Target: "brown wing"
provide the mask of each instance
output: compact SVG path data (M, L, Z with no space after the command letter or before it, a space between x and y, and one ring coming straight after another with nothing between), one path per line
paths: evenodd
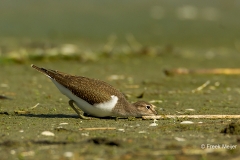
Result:
M104 102L110 100L112 94L113 95L118 96L118 97L122 99L122 98L125 99L123 95L116 89L110 85L103 81L80 76L74 76L61 72L53 70L42 68L40 68L34 65L32 65L32 67L44 74L55 80L62 85L67 88L75 95L83 99L89 103L92 104Z
M66 75L63 79L60 74L54 78L57 82L61 84L70 90L75 95L83 99L92 105L96 103L99 103L107 101L111 99L111 95L116 95L115 89L111 86L98 80L90 79L85 77ZM65 80L68 79L68 81Z

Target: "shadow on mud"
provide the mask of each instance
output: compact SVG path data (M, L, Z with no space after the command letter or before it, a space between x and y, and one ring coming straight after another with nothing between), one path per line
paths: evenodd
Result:
M18 116L32 117L39 118L79 118L79 116L77 115L73 115L59 114L18 114Z

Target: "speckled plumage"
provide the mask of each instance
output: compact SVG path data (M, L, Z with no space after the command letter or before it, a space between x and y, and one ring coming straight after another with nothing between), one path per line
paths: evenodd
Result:
M95 79L93 79L81 76L75 76L71 75L61 72L53 70L48 69L40 68L34 65L32 65L32 67L48 76L49 78L53 79L60 84L69 90L76 96L84 100L90 104L93 105L105 102L111 100L111 96L113 95L118 97L118 101L116 105L112 110L113 116L119 116L123 117L132 116L139 116L139 113L137 113L137 107L134 106L128 102L122 93L109 84L103 81ZM154 110L153 108L153 112L157 112ZM140 102L137 103L141 103L141 100Z

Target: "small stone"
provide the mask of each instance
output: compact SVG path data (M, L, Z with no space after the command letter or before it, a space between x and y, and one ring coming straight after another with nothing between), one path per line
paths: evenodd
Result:
M69 123L67 123L63 122L65 123L61 123L58 125L67 125Z
M162 100L152 100L148 102L150 103L154 103L159 104L163 102Z
M125 79L125 76L123 75L112 75L108 77L108 80L112 81L115 80L120 80Z
M22 151L21 156L25 157L30 156L34 156L35 154L35 152L33 151L26 151L28 152L23 152Z
M55 134L49 131L43 131L41 134L45 136L55 136Z
M175 140L182 142L183 141L187 141L183 138L177 137L173 137L175 138Z
M11 154L13 155L17 153L16 152L15 150L11 150L10 153Z
M189 121L183 121L179 124L193 124L195 122Z
M72 152L65 152L64 155L65 157L70 158L74 155L73 154Z
M155 126L159 125L155 122L158 120L154 119L153 121L155 121L148 126Z
M89 132L85 133L80 134L83 136L89 136Z
M118 131L125 132L125 129L118 129Z
M154 122L155 123L152 123L148 126L157 126L158 124Z
M139 131L138 133L142 134L147 133L146 131Z

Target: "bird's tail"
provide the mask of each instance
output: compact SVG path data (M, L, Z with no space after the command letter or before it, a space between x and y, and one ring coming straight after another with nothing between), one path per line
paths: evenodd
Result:
M42 73L46 75L47 77L52 78L51 74L52 70L44 69L46 68L41 68L33 64L31 64L31 67Z

